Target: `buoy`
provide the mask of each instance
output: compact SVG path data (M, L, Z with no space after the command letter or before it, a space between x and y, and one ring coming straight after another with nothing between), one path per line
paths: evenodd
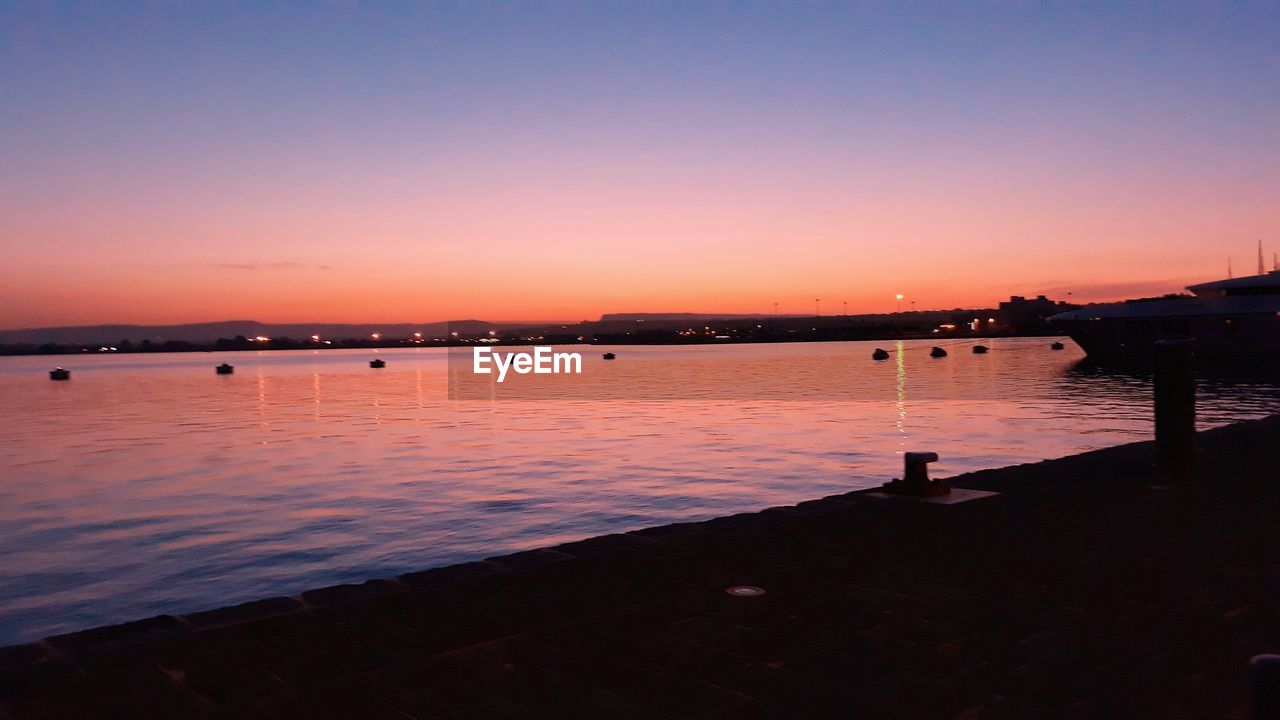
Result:
M939 358L947 356L947 352L943 349L935 346L931 349L930 356L934 358Z
M1063 343L1054 341L1050 346L1052 350L1063 350L1065 347Z
M885 350L880 348L876 348L872 355L873 360L885 360L889 358L890 354Z
M976 345L972 348L973 354L984 354L988 352L989 348L983 345Z
M375 359L369 362L371 368L377 369L385 367L385 362L381 359Z
M51 370L49 374L51 380L59 381L64 380L69 380L70 376L70 371L60 367L56 367L55 369Z
M215 367L216 374L232 374L234 370L234 366L224 363L219 365Z
M611 352L607 352L602 355L603 359L607 360L611 360L615 359L615 354Z

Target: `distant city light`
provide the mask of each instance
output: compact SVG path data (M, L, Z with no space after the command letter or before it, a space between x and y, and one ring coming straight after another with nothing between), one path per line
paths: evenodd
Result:
M312 335L311 338L314 341L319 342L320 340L320 336L318 335Z
M379 335L381 334L376 332L371 335L372 339L376 340L380 339L381 335Z
M415 332L414 335L415 338L420 338L422 337L422 333L420 332Z

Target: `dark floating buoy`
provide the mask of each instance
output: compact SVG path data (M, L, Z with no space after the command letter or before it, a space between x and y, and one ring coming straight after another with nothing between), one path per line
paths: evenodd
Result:
M1065 347L1063 343L1055 341L1050 346L1052 350L1063 350Z
M607 352L602 355L603 359L608 360L612 360L616 357L614 353L610 352Z
M876 348L872 355L873 360L885 360L889 358L890 354L885 350L880 348Z
M234 366L227 363L224 363L216 366L215 370L216 374L222 375L226 375L234 373Z
M944 349L936 346L931 349L930 356L934 358L939 358L946 357L948 353Z
M370 368L379 369L385 367L385 361L381 359L375 359L369 362Z
M972 348L973 354L986 354L989 349L987 346L981 345L976 345Z
M70 371L61 367L56 367L55 369L51 370L49 374L51 380L59 381L64 380L69 380L70 376Z

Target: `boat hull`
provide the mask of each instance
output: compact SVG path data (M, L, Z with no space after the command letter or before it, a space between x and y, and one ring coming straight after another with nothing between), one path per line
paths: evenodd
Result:
M1280 357L1280 316L1274 313L1263 314L1228 316L1194 315L1153 318L1098 317L1053 319L1053 325L1071 337L1088 355L1098 357L1118 357L1147 356L1153 353L1157 340L1173 338L1190 339L1198 356Z

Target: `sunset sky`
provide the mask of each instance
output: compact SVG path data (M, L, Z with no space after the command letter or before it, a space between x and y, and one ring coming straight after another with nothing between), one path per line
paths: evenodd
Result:
M1156 9L1156 4L532 2L232 4L0 3L0 327L253 319L270 322L580 319L636 311L803 312L848 301L850 312L892 311L897 291L924 308L990 305L1012 293L1090 300L1154 294L1225 275L1228 256L1239 274L1255 271L1256 242L1280 252L1280 4L1259 2Z

